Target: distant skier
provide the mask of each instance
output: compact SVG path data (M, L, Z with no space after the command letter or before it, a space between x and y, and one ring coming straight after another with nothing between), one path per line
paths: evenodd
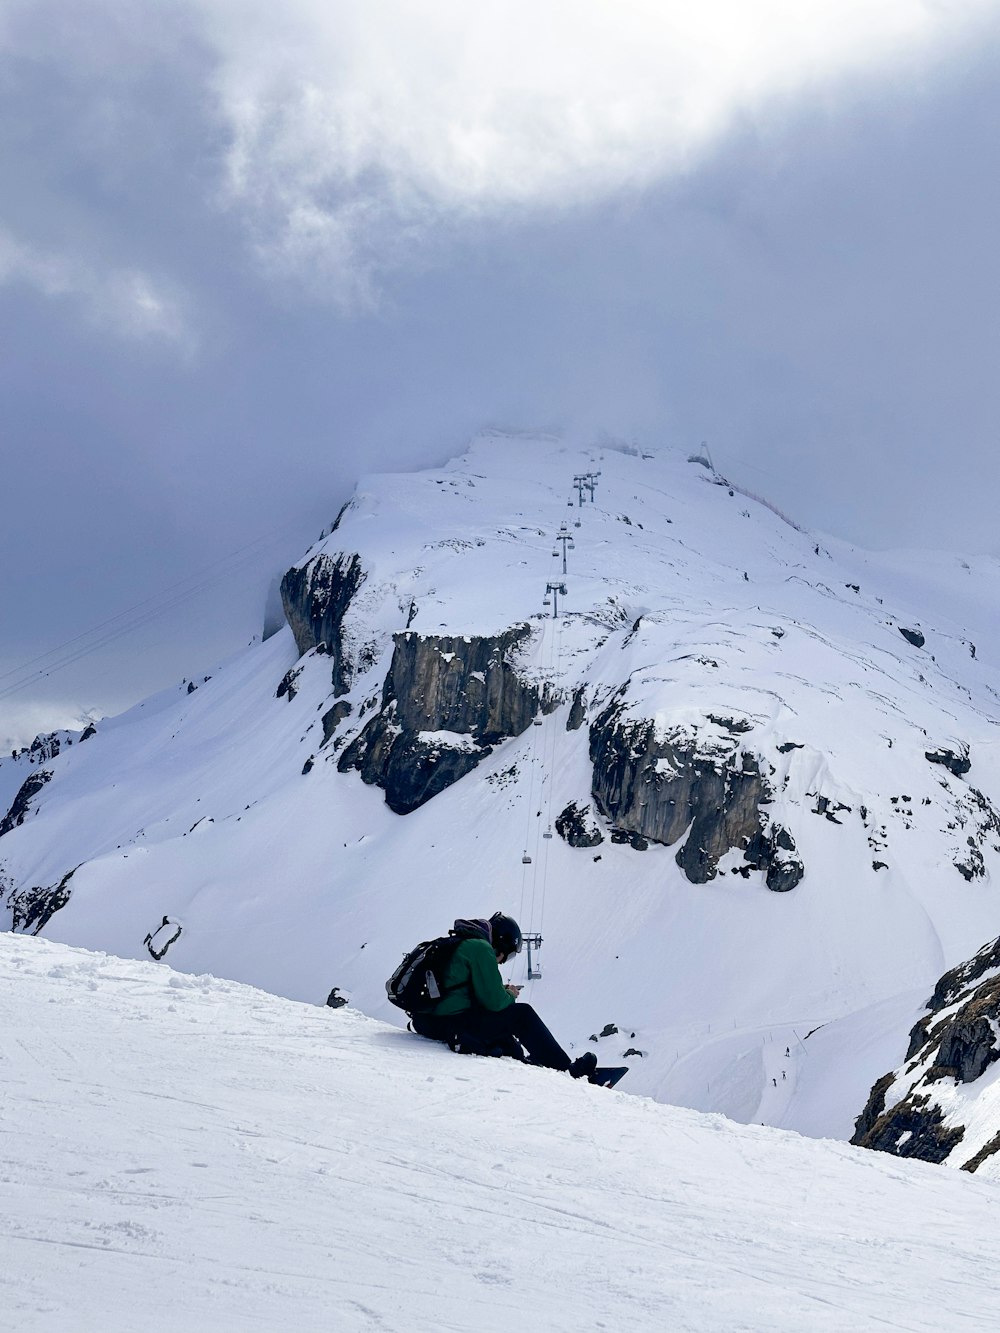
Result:
M537 1065L571 1073L574 1078L588 1077L597 1067L597 1058L591 1051L572 1061L531 1006L516 999L522 987L503 984L499 967L522 950L522 933L516 921L499 912L488 919L456 920L453 933L461 938L440 976L441 995L432 1012L412 1015L411 1022L416 1033L446 1043L461 1052L497 1056L510 1056Z

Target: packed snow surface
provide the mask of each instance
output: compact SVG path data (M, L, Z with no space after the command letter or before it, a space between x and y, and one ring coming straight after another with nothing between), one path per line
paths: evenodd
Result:
M507 1061L465 1058L357 1013L293 1003L236 983L176 973L162 963L126 961L8 933L0 937L0 1077L4 1087L0 1173L0 1329L7 1333L240 1333L248 1330L375 1331L642 1330L702 1333L856 1333L857 1329L982 1330L996 1327L1000 1280L996 1243L1000 1196L995 1185L963 1174L655 1103Z

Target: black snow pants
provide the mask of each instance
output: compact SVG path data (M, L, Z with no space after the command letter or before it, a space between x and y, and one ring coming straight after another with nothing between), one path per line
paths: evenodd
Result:
M421 1035L445 1042L459 1052L485 1055L510 1056L538 1065L562 1071L569 1070L572 1062L530 1004L516 1002L501 1011L493 1011L477 1008L446 1016L414 1015L411 1021L415 1031Z

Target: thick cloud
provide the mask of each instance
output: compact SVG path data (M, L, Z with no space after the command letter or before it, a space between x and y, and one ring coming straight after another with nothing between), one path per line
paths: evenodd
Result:
M59 708L111 707L207 665L258 630L267 583L329 520L361 471L441 460L482 424L607 429L684 447L707 437L719 463L808 523L869 543L993 549L1000 470L993 439L1000 406L994 363L1000 184L993 168L1000 109L995 4L885 0L761 4L418 3L200 0L191 4L13 2L0 15L0 141L5 187L0 216L2 502L4 671L160 592L164 613L15 697ZM179 602L164 592L187 580L192 595Z
M633 0L628 4L525 0L367 0L288 0L278 8L264 0L220 0L200 7L204 34L218 59L211 81L231 140L226 159L229 202L245 210L265 263L324 277L343 301L371 300L373 273L405 262L428 230L455 220L486 219L544 209L564 212L689 169L738 116L801 92L828 92L845 73L914 67L953 44L992 6L970 0L930 5L918 0L708 0Z

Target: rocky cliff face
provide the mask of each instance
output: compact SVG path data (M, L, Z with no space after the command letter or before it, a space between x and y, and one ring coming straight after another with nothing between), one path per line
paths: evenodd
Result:
M709 742L695 728L660 734L652 720L630 718L622 696L612 701L596 719L590 730L590 755L593 765L593 797L601 813L634 844L637 839L671 846L687 835L675 859L690 881L703 884L716 876L719 859L734 848L743 852L746 869L764 869L769 889L785 892L797 886L804 871L788 831L772 825L764 808L773 798L756 757L740 748L739 737L747 726L729 719L710 718L715 735Z
M341 553L335 557L323 552L303 566L292 567L283 577L280 592L285 615L293 634L300 656L320 646L332 659L332 679L334 694L339 696L349 691L355 667L344 644L341 631L344 616L353 598L365 580L366 574L358 555Z
M0 837L23 823L30 810L32 800L52 778L52 771L45 769L40 769L28 776L20 787L8 812L0 823Z
M54 914L67 904L71 895L70 882L78 867L74 867L54 887L36 886L18 890L6 884L0 878L0 898L11 913L11 931L38 935Z
M974 958L945 973L938 982L925 1013L911 1030L905 1065L877 1081L856 1124L852 1144L933 1162L945 1162L966 1138L969 1117L982 1121L982 1113L974 1108L975 1094L969 1085L977 1083L1000 1058L1000 938L981 950ZM961 1165L972 1171L1000 1148L1000 1132ZM960 1100L953 1093L960 1087L966 1090ZM981 1125L977 1123L977 1140L982 1138Z
M411 631L396 634L391 665L384 684L380 708L340 756L339 770L357 769L366 782L382 787L389 808L401 814L410 812L473 769L503 739L523 733L540 710L548 712L555 703L537 685L520 677L512 660L532 631L522 624L495 636L423 636Z

